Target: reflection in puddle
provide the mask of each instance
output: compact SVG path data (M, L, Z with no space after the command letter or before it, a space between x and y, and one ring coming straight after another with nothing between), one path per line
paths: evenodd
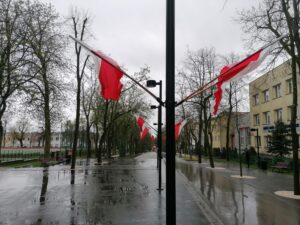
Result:
M47 190L48 183L49 169L48 167L45 167L43 170L42 188L41 189L40 200L39 200L41 205L44 205L45 203L45 198Z
M287 225L300 225L300 202L296 208L295 204L290 204L289 200L283 200L270 193L261 193L252 186L246 184L250 181L236 180L230 178L230 175L223 171L216 171L204 168L195 163L177 162L176 167L193 183L195 188L208 200L210 204L221 218L225 224L236 225Z

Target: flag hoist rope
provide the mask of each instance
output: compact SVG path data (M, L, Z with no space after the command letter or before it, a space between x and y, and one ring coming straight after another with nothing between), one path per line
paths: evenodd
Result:
M215 85L221 81L215 82L220 76L222 76L227 73L231 72L232 69L241 64L250 57L254 55L263 49L264 49L272 45L278 41L288 36L288 34L285 34L276 39L270 43L264 46L254 53L244 59L236 64L236 65L230 68L226 71L218 76L214 78L207 83L202 86L192 93L186 97L176 104L176 107L182 104L188 100L199 95L204 92L211 87Z
M100 59L105 61L112 66L116 67L113 64L102 57L90 47L88 45L81 41L76 38L75 38L70 35L68 36L73 40L78 43L84 48L96 56L100 58ZM125 76L131 80L141 88L154 98L157 102L161 104L163 103L162 100L150 91L137 81L131 76L126 73L127 72L122 71Z

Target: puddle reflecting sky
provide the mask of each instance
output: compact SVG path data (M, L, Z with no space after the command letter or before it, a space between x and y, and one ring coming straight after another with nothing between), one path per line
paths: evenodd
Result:
M210 205L226 222L226 224L239 225L291 225L300 225L300 202L296 202L293 200L282 199L272 194L257 190L251 185L251 181L237 180L230 178L230 174L223 171L208 169L193 163L177 162L177 167L193 184L197 191L203 195Z

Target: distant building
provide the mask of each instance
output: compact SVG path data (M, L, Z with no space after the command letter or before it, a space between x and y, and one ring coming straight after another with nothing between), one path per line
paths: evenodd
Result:
M289 125L291 118L292 92L292 81L290 61L287 61L255 80L249 84L250 110L250 120L251 128L258 129L258 137L254 131L251 140L251 146L257 147L257 137L261 152L266 152L268 148L268 143L270 139L271 133L274 128L275 121L281 121ZM299 121L297 118L297 130L300 134L299 125ZM298 94L298 96L298 106L300 99ZM298 91L300 86L298 82Z
M30 133L25 133L23 140L23 147L28 148L32 148L43 147L44 145L44 139L42 134L37 132L32 132ZM13 132L8 132L5 134L4 141L5 139L3 146L10 148L11 147L21 147L21 143L20 142L15 136ZM57 132L53 132L51 135L51 148L60 148L61 138L61 133Z
M245 148L250 146L250 125L249 112L232 112L231 120L230 124L229 133L229 146L231 149L238 148L238 132L237 127L239 128L240 134L240 139L241 149L245 149ZM226 148L226 137L227 127L228 113L224 112L225 113L222 113L217 117L212 120L212 124L213 134L212 140L213 148ZM238 127L236 124L236 116L238 116Z

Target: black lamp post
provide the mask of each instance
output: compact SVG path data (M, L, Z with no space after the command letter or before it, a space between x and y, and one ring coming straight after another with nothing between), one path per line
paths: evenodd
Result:
M175 165L175 101L175 0L167 0L166 3L166 98L165 102L166 114L166 225L176 225L176 188Z
M162 130L161 132L162 125L162 101L159 102L161 102L158 106L153 105L152 104L151 109L155 109L158 108L158 121L157 125L158 125L157 145L158 149L157 156L157 164L159 172L158 183L158 189L156 190L160 191L163 190L161 186L161 168L162 150ZM147 87L156 87L156 85L159 85L159 97L161 101L162 98L162 81L157 82L154 80L148 80L147 83Z

